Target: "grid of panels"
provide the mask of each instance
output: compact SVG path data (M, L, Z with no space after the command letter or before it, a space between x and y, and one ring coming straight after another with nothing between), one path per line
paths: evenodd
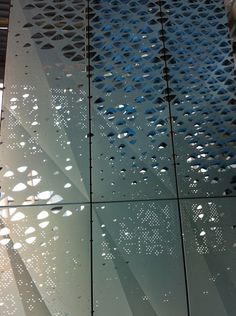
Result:
M1 181L0 240L4 275L0 290L4 299L0 303L4 315L68 315L73 316L79 312L84 315L163 315L199 315L199 302L203 302L200 314L231 316L235 310L234 295L235 291L234 222L233 199L226 197L235 194L234 110L234 97L233 66L224 10L221 1L159 1L57 0L13 0L9 38L3 120L1 134Z

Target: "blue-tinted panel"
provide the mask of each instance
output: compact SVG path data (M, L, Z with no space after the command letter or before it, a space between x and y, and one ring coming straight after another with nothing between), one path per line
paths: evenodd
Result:
M150 1L136 0L138 1L90 1L91 9L91 55L92 130L93 136L92 152L93 158L93 189L95 201L106 200L117 200L175 197L175 183L173 174L172 151L170 140L169 115L165 92L166 86L164 67L163 45L160 39L161 31L161 25L159 20L160 12L159 6Z
M164 24L166 46L168 58L168 64L170 80L169 85L171 89L172 97L171 104L175 134L174 139L177 158L177 169L180 192L181 196L196 196L235 195L235 169L236 165L235 144L235 113L236 109L234 67L231 43L223 1L219 0L211 1L187 1L164 1L162 9L165 13L166 22Z

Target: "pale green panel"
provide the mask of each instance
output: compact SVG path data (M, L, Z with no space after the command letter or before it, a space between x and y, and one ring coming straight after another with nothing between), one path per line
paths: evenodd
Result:
M174 315L187 316L186 294L185 287L177 207L177 203L173 201L161 201L157 202L142 202L94 204L94 215L94 300L96 316L109 315L118 316L122 315L131 316L155 316L160 315L165 316Z
M1 128L1 152L0 163L3 168L1 172L2 183L1 206L11 203L16 205L23 204L67 202L81 202L88 201L89 174L88 141L86 137L88 130L88 91L88 81L86 73L86 65L85 48L86 44L85 31L86 23L85 13L86 1L81 1L79 5L71 1L57 3L53 1L42 2L38 1L20 1L14 0L11 12L6 67L5 85L3 105L3 120ZM39 194L46 191L50 192L45 195Z
M184 230L186 254L186 258L189 286L191 313L192 316L206 315L225 316L231 316L235 315L236 303L235 299L236 293L236 250L235 229L236 225L235 206L236 198L230 198L212 199L205 199L183 200L181 204L184 223Z
M1 296L0 307L2 316L16 315L21 316L73 316L79 314L86 316L90 315L90 275L89 220L89 210L88 206L81 204L72 206L59 205L55 207L45 206L0 208L0 231L1 275L0 292Z

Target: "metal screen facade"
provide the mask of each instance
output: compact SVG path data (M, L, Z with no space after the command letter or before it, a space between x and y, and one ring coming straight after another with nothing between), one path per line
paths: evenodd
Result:
M0 159L1 190L0 203L0 315L5 316L74 316L78 315L117 316L234 316L236 308L236 185L235 114L236 108L234 63L223 0L168 0L158 1L136 0L12 0L9 28L1 128Z

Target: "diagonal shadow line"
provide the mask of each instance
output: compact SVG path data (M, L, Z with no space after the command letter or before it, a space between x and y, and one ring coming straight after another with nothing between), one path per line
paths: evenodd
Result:
M158 184L158 185L163 191L167 192L172 195L175 196L176 190L176 188L169 188L165 185L165 181L164 180L162 181L158 176L150 167L146 162L142 162L144 163L142 164L150 170L153 177ZM100 116L96 115L96 126L98 126L98 120L100 120L102 124L100 125L107 125L107 120L106 122L105 118L101 118ZM137 155L139 155L138 149L137 151L134 147L135 146L130 145L129 142L126 142L126 144L131 151ZM41 63L42 61L42 60L40 52L40 48L36 45L36 49L38 52L38 57L40 61ZM58 61L63 63L63 61L57 54L55 55ZM118 131L115 126L112 126L111 129L116 132ZM47 77L46 79L47 83L50 88L50 86L49 80ZM24 10L21 11L23 11L23 15L25 15ZM93 109L97 112L96 108ZM73 152L73 148L71 147L72 152Z
M60 164L56 163L56 162L53 158L52 160L52 156L48 154L41 145L40 143L39 145L43 152L46 156L47 157L52 161L54 165L58 167L66 179L67 179L72 183L74 184L75 188L77 188L78 192L84 196L87 201L88 197L89 196L85 196L83 192L82 192L78 186L78 183L74 183L74 181L69 177L68 176L64 171ZM32 136L25 127L22 124L20 125L29 136ZM12 114L12 112L10 111L5 106L4 111Z
M144 302L143 297L146 295L128 265L125 261L120 251L119 250L113 251L113 249L117 246L115 242L106 228L104 228L106 234L105 238L107 242L111 245L111 252L113 256L113 261L121 284L133 315L138 316L145 316L143 315L152 316L158 316L157 312L155 311L150 302L146 300ZM98 220L100 225L102 225L101 217L96 213Z
M236 289L235 285L226 273L225 270L225 265L224 258L218 258L217 265L214 258L210 256L205 255L204 257L207 264L212 275L216 275L220 271L224 272L222 273L221 273L220 277L216 279L215 283L223 304L228 316L233 316L235 315L236 305ZM236 261L235 260L235 254L231 253L232 262Z
M222 301L222 303L228 316L234 316L236 308L236 288L234 284L230 279L225 272L225 268L226 262L224 261L224 257L220 258L218 254L217 263L214 255L209 255L205 254L200 256L202 256L212 276L217 275L222 270L220 277L216 279L215 284L217 290ZM186 220L190 222L191 228L196 230L199 237L201 230L197 225L191 219L191 215L189 212L185 212L186 216ZM230 254L232 259L233 260L228 262L235 262L235 255L232 251ZM188 257L191 254L188 254L186 258L187 271L191 269L191 267L188 267ZM184 246L187 252L189 251L185 240ZM190 297L190 306L191 304L191 295ZM184 210L184 206L182 205L182 206ZM222 253L219 254L222 255Z
M11 266L19 293L26 316L52 316L39 291L36 286L19 253L17 250L13 249L14 244L12 240L8 234L4 236L10 239L10 240L6 246L6 249L10 260ZM2 219L0 217L0 229L6 227ZM31 308L32 305L32 310Z
M82 195L87 199L89 199L89 193L85 185L81 184L82 186L82 191L78 186L78 182L77 184L71 179L66 175L64 176L68 177ZM41 65L43 70L45 64L45 58L44 60L41 54L42 51L39 46L35 44L35 49L37 52L37 57L41 64ZM54 49L53 59L53 63L55 64L60 63L65 64L65 63L61 57L57 53L56 49ZM53 158L53 153L51 154L46 150L42 147L44 147L42 143L42 142L39 144L41 148L60 169L61 170L63 174L65 174L60 165L56 163L56 162ZM70 146L71 153L73 154L74 161L77 165L79 174L80 174L81 166L79 166L78 161L76 158L77 156L74 147ZM49 78L44 74L44 79L45 83L48 88L48 92L52 86L51 86ZM25 11L23 8L21 4L20 7L21 12L25 19L25 23L29 21ZM24 127L21 123L21 126L25 129L28 134L32 136L25 126ZM74 79L74 75L73 77L73 81L76 86L78 85L78 82ZM32 10L27 10L28 12L27 13L30 14L30 18L32 19L33 15L29 12ZM88 1L85 1L84 6L86 9L87 2ZM10 109L7 110L13 115L15 114L10 111ZM86 38L86 31L85 34L85 40ZM63 135L66 135L65 131ZM45 72L42 70L43 74ZM86 43L85 41L85 45L86 47Z
M87 197L78 187L78 183L74 183L74 181L69 177L68 176L64 171L61 165L57 163L55 159L53 159L53 155L50 155L44 148L42 143L39 143L39 145L45 155L58 167L65 177L66 178L70 180L81 194L87 199L88 199L88 194L85 188L85 191L87 195ZM7 114L7 112L11 114L17 119L16 115L6 107L4 107L4 110ZM32 134L28 131L26 127L21 124L20 127L23 128L26 133L30 136L32 136ZM79 172L79 167L78 170Z
M158 185L159 188L164 192L168 192L172 196L176 196L176 189L174 180L174 171L171 160L168 166L169 170L170 181L172 180L173 187L168 187L168 183L166 186L166 181L161 179L161 177L157 175L146 161L142 161L143 166L144 166L149 170L150 174ZM108 128L117 134L120 133L120 129L113 123L111 127L111 120L109 123L104 116L98 115L99 111L96 108L94 102L92 108L95 113L92 117L92 122L96 120L96 125L94 122L92 125L92 131L100 125ZM140 153L138 149L128 141L122 140L126 145L130 151L139 157ZM102 92L95 87L92 88L93 99L96 95L96 98L102 95ZM170 118L168 114L168 105L165 100L166 110L166 119ZM171 132L170 125L170 121L167 125L169 134ZM166 97L165 92L162 91L160 94L161 97ZM160 51L163 47L163 43L164 42L160 41ZM164 62L162 62L162 72L165 66ZM109 147L109 143L107 141L105 149ZM170 148L170 152L169 154L171 158L172 152ZM103 142L105 137L100 136ZM161 22L156 23L161 27ZM116 94L114 94L112 98L116 98ZM171 147L171 143L169 139L169 147ZM91 40L91 44L93 44L93 40ZM109 103L109 99L105 101ZM122 103L121 99L120 101L116 101ZM161 80L165 83L164 79ZM125 100L123 95L123 101ZM96 8L94 12L96 13ZM157 51L160 55L161 53ZM141 121L141 126L143 123ZM90 65L93 66L93 63ZM127 99L125 102L126 103ZM173 180L172 178L173 175Z

